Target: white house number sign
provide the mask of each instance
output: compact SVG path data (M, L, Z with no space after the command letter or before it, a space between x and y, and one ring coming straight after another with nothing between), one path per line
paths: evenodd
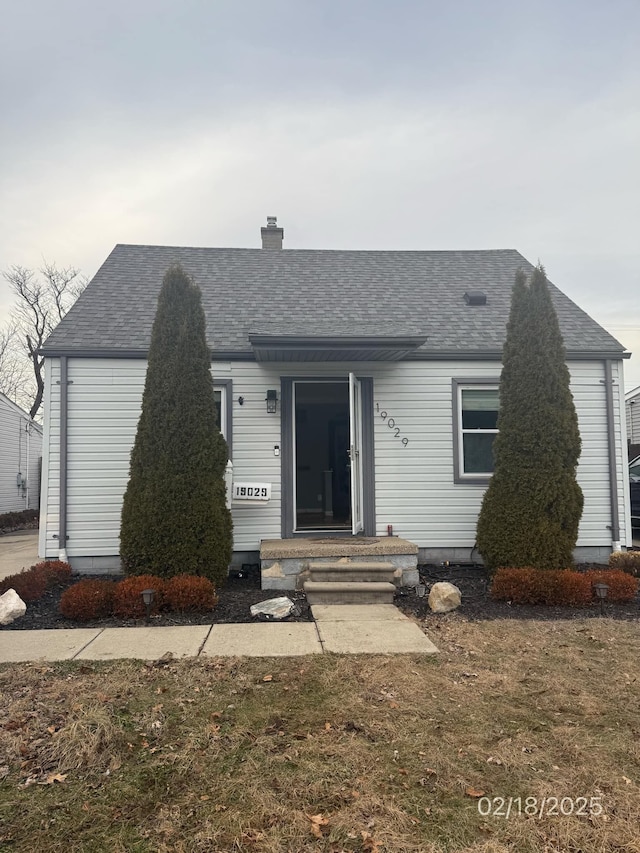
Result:
M233 487L232 496L233 500L269 501L271 496L271 483L248 483L234 482Z

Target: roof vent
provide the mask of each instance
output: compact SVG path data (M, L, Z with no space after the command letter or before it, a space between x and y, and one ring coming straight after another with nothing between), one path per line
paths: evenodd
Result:
M464 293L464 299L467 305L474 306L481 305L485 305L487 301L486 295L483 291L477 290L469 291Z

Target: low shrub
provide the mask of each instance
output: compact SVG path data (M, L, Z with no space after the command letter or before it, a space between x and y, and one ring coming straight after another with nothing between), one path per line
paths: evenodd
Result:
M152 588L155 592L151 608L151 614L157 614L164 602L164 595L165 581L157 576L151 575L140 575L127 578L117 583L115 587L114 600L114 614L123 618L138 618L146 616L146 610L141 591Z
M33 565L30 570L42 574L45 580L46 588L49 589L64 585L70 581L72 577L72 569L70 564L66 562L58 560L53 560L49 561L43 561Z
M15 591L25 603L35 602L44 595L47 587L47 581L44 573L28 569L14 575L9 576L0 581L0 595L4 594L8 589L14 589Z
M31 509L29 510L17 511L0 514L0 531L10 531L28 527L34 528L38 526L39 511Z
M609 557L608 565L610 569L617 569L636 577L640 577L640 551L618 551L612 553Z
M60 602L60 610L63 616L74 621L85 622L95 619L106 618L112 614L113 608L115 583L111 581L95 579L87 579L78 582L65 590L62 594Z
M531 604L583 606L589 604L593 598L591 581L586 574L567 569L563 570L542 570L531 568L500 568L495 573L491 589L492 597L499 600L507 600L517 604Z
M541 570L530 568L501 568L496 571L491 588L492 597L499 600L507 600L517 604L539 604L557 606L584 606L593 602L595 597L594 584L600 582L606 583L609 587L607 601L614 603L623 603L632 600L637 593L639 580L622 571L607 569L579 572L571 570Z
M604 569L602 570L591 570L585 573L592 587L596 583L603 583L607 584L609 588L607 592L607 601L614 603L623 603L631 601L637 595L639 580L631 575L623 571L615 569Z
M213 584L208 578L191 575L184 574L174 576L165 582L164 594L166 607L171 610L180 612L197 611L205 611L213 609L218 602L218 598Z

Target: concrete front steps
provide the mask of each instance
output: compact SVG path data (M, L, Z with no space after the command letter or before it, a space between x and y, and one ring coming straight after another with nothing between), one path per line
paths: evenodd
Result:
M262 540L260 549L261 583L262 589L285 590L303 588L305 582L392 582L397 586L415 586L418 582L417 560L418 548L413 542L396 537L380 537L346 536L342 537L322 537L281 540ZM312 579L309 567L313 564L323 564L330 574L316 574L321 569L317 565ZM336 577L334 564L338 564L341 571L353 572L349 576L342 574ZM357 569L358 564L365 568Z
M392 563L386 562L308 562L309 579L303 582L303 586L308 602L312 605L323 604L327 605L336 604L352 605L357 604L392 604L396 588L393 582L395 569Z

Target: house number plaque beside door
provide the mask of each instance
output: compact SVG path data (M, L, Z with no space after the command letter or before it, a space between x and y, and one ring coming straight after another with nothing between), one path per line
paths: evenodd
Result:
M233 483L232 500L269 501L271 496L271 483Z

